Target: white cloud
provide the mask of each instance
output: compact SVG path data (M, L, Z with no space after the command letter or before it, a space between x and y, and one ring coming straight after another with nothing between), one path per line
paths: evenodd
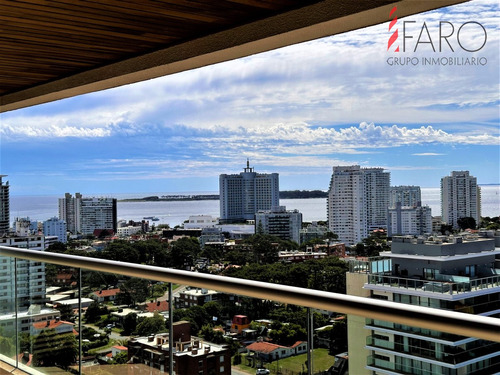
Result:
M32 138L64 138L71 137L86 138L105 137L110 136L111 132L110 129L102 128L91 128L68 126L62 126L52 125L46 128L42 127L17 125L19 126L13 126L6 124L2 124L0 127L0 136L5 138L23 138L27 137Z
M425 152L427 153L414 153L411 155L416 156L438 156L445 155L447 154L439 153Z

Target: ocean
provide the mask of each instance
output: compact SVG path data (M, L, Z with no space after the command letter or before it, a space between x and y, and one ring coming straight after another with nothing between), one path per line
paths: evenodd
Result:
M219 217L219 200L204 200L202 201L176 201L154 202L118 202L117 212L119 220L129 220L140 221L143 217L152 216L158 217L160 221L155 221L156 225L161 224L168 224L172 227L181 224L192 215L209 215ZM10 212L11 222L16 217L28 217L33 221L43 221L58 215L58 198L65 196L61 194L60 196L10 196ZM303 221L308 222L326 220L326 198L314 198L312 199L281 199L280 204L290 210L297 209L303 214ZM482 216L500 216L500 185L481 185ZM440 188L421 188L422 194L422 204L431 207L433 216L440 216ZM161 196L165 194L172 195L172 193L140 193L132 194L103 194L117 199L138 198L155 195ZM205 192L202 194L217 194L217 192ZM185 195L193 193L178 193ZM101 196L97 194L93 196Z

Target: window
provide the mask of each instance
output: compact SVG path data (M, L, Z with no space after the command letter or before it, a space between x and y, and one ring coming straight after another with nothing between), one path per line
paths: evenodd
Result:
M221 366L220 369L220 373L223 373L224 371L224 366Z
M224 361L224 356L221 355L219 360L222 364Z

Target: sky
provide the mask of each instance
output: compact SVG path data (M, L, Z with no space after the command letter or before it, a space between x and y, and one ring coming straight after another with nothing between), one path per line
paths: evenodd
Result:
M500 130L499 96L500 6L496 0L474 1L400 19L389 31L389 22L397 12L383 24L148 81L0 114L0 174L7 175L12 195L42 195L80 192L85 195L144 192L218 192L218 175L242 172L248 160L258 173L280 173L280 190L311 189L327 190L333 165L360 165L364 167L382 167L391 172L391 185L419 185L423 187L438 187L442 177L455 170L468 170L482 184L499 184ZM388 49L389 39L397 27L399 37Z

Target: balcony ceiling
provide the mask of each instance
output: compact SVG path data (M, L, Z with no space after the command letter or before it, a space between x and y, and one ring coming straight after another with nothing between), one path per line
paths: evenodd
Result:
M463 0L187 0L0 0L0 112L8 111L73 96L140 81L233 59L297 43L389 21L389 10L398 5L398 17L457 3Z

